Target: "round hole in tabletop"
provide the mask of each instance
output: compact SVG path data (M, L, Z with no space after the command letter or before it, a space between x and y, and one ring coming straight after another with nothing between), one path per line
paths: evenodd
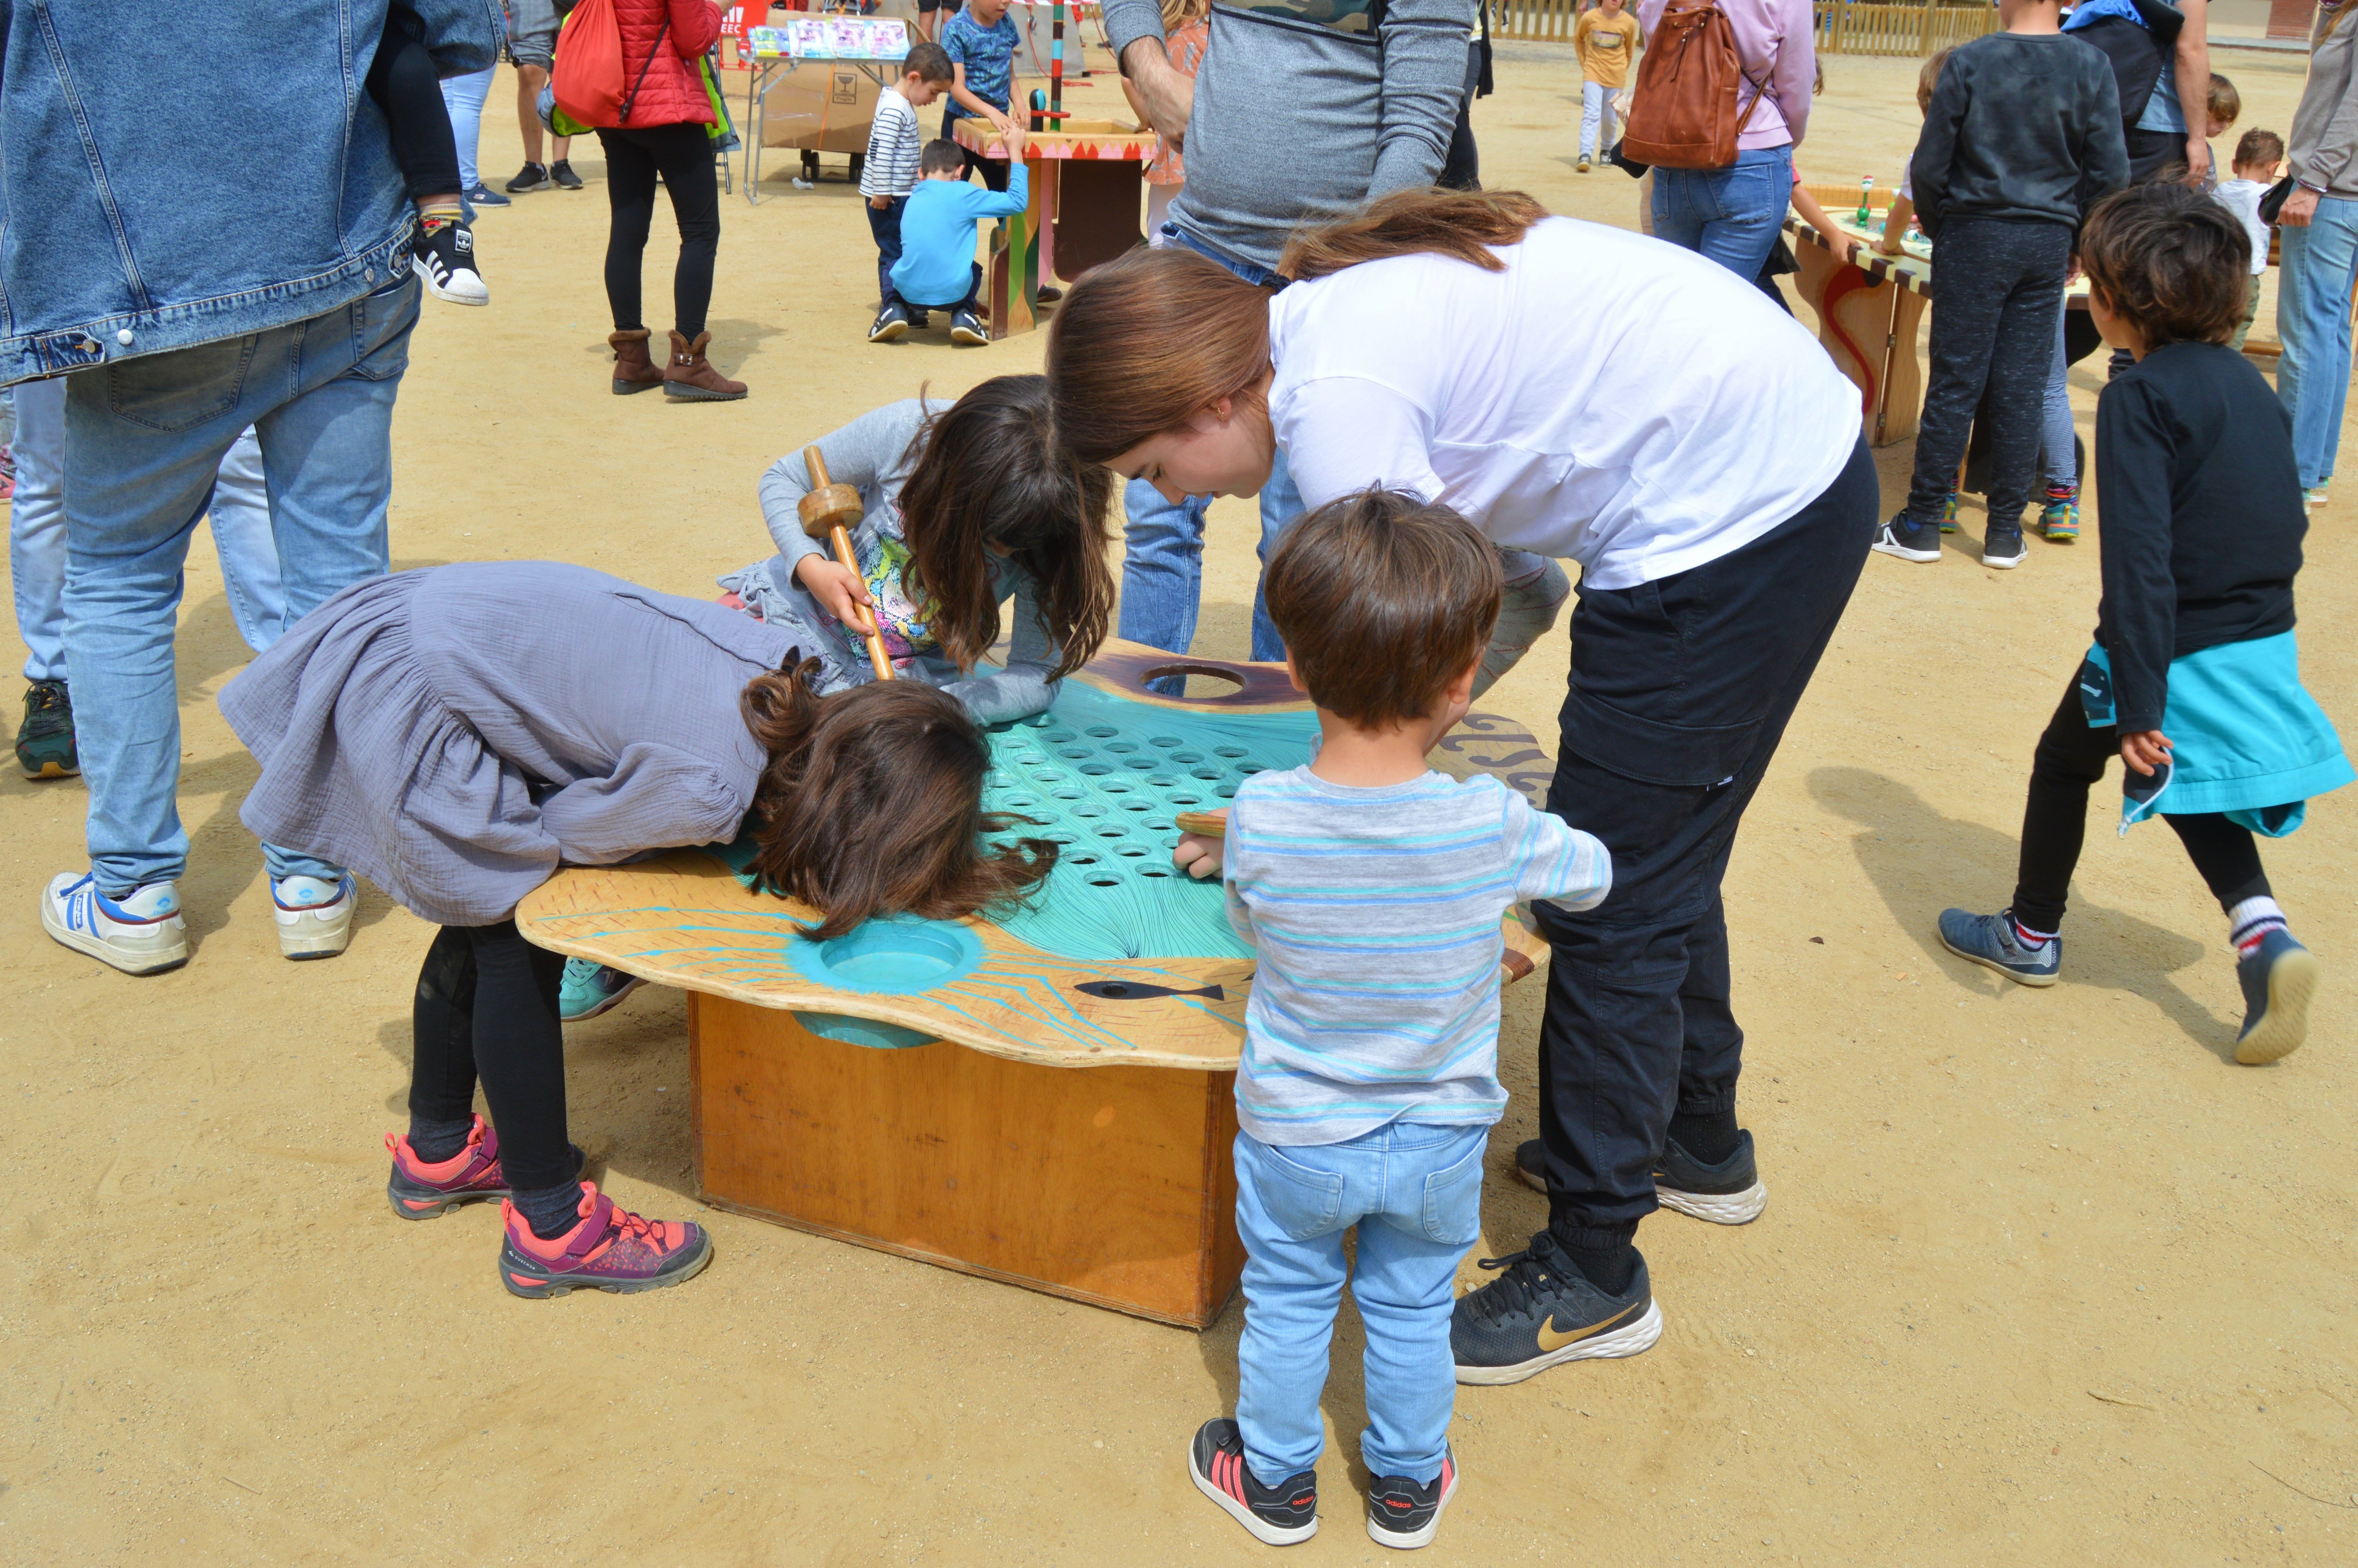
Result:
M805 977L840 989L871 994L920 992L959 979L980 965L985 955L979 940L965 926L950 923L896 916L871 919L842 936L820 944L795 937L787 948L791 963Z

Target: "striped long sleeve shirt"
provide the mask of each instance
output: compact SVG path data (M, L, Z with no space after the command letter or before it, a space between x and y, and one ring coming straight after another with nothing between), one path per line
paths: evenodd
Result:
M914 109L890 85L878 94L859 189L863 197L906 197L917 183L923 139Z
M1266 1144L1294 1145L1342 1142L1395 1120L1446 1125L1490 1125L1501 1117L1507 1098L1497 1078L1501 918L1516 902L1547 898L1570 910L1595 907L1611 888L1610 855L1596 838L1532 807L1493 778L1461 783L1432 772L1404 784L1362 789L1325 782L1305 768L1258 774L1238 789L1228 817L1223 855L1228 913L1233 927L1258 949L1237 1089L1240 1126Z

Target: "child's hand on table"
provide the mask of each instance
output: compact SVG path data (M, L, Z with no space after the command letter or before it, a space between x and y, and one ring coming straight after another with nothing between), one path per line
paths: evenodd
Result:
M1219 837L1189 832L1182 835L1173 853L1173 865L1195 879L1203 880L1216 876L1221 871L1224 839ZM1217 812L1201 814L1217 818L1224 824L1228 811L1224 808Z
M869 608L874 601L860 574L821 555L815 554L804 557L795 568L795 578L829 614L865 635L877 630Z
M2168 765L2171 761L2172 743L2163 732L2157 730L2124 733L2120 737L2120 749L2125 764L2142 775L2152 776L2159 766Z

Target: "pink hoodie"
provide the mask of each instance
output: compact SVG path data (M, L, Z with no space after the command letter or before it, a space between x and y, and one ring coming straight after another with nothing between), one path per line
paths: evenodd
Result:
M1753 82L1768 81L1765 98L1750 114L1738 139L1739 151L1798 145L1805 134L1815 75L1812 0L1714 0L1729 18L1742 68ZM1639 0L1636 11L1650 45L1669 0ZM1739 115L1753 103L1754 89L1749 85L1738 86Z

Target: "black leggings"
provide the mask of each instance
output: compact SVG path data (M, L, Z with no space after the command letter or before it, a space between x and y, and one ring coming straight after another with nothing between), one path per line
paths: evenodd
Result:
M2104 776L2108 763L2119 755L2116 729L2088 725L2074 680L2038 744L2027 800L2013 911L2023 925L2036 932L2060 931L2071 881L2082 847L2089 789ZM2272 893L2251 832L2220 814L2165 815L2211 892L2225 911L2246 899Z
M408 1107L414 1118L461 1123L471 1115L479 1073L505 1173L513 1190L528 1193L560 1186L574 1179L578 1165L568 1135L564 1059L558 1001L564 958L525 941L511 918L484 927L440 927L424 960L413 1005L414 1064Z
M710 138L704 124L684 123L641 129L599 129L597 134L607 157L611 224L604 276L613 320L618 330L644 328L640 268L651 225L658 174L666 188L682 242L674 280L674 327L691 341L705 330L719 231L719 193Z
M384 33L364 81L366 92L388 122L392 149L412 200L462 192L454 135L432 57L414 33L419 23L406 6L395 3L388 8Z

